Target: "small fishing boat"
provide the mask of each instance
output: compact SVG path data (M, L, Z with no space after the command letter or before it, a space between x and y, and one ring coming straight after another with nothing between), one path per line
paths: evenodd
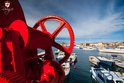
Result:
M63 69L65 73L65 76L68 76L70 71L70 64L68 62L64 62L62 65Z
M77 62L77 57L76 53L72 53L68 59L67 61L71 64L75 64L73 63Z
M68 59L67 62L70 62L68 63L73 64L76 60L77 62L77 57L76 53L72 53ZM57 61L58 60L62 59L65 55L65 53L60 51L56 57Z
M119 67L124 69L124 61L118 60L115 61L115 66Z
M96 66L100 66L98 65L103 64L111 66L114 64L114 61L106 58L105 57L97 56L98 57L94 56L89 56L89 63L90 61L91 65Z
M114 64L114 60L112 59L108 59L104 57L98 56L97 59L100 60L100 63L103 64L111 66Z
M81 46L79 45L75 45L74 48L76 49L80 49Z
M122 77L117 74L115 73L117 72L110 71L103 68L97 68L91 67L91 70L90 71L92 75L91 75L93 79L99 83L124 83L124 81Z
M88 58L90 63L91 63L92 66L97 66L100 61L97 57L93 56L89 56L89 58Z
M109 48L107 49L108 48L97 49L101 52L110 53L124 53L124 46L119 46L116 48Z
M56 58L58 59L62 59L65 55L65 53L61 51L60 51L57 56Z
M53 52L56 54L56 55L61 51L59 49Z
M81 49L85 50L97 50L97 48L89 46L86 46Z

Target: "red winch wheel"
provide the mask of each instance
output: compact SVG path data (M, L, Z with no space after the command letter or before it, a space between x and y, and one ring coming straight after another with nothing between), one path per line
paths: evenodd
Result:
M50 34L51 38L53 42L52 41L52 45L51 48L53 46L54 47L64 52L65 52L65 57L59 61L60 64L64 63L69 57L73 49L74 43L74 34L72 28L66 20L58 16L47 16L42 18L34 25L34 27L32 28L36 29L40 26L42 30L42 32ZM55 41L55 39L57 36L62 30L63 29L66 28L68 30L70 38L70 46L67 48L61 45ZM50 20L53 20L59 22L60 22L60 24L58 28L56 28L56 29L53 33L49 33L47 29L46 30L45 22ZM53 50L49 49L46 49L44 50L49 50L49 52ZM50 56L54 57L51 55L50 55Z

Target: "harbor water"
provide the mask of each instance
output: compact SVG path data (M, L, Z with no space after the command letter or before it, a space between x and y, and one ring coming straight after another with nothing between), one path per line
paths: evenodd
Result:
M66 83L96 83L96 82L92 80L90 70L91 66L88 60L88 57L91 56L101 56L105 57L109 59L112 58L111 55L117 55L117 59L119 59L123 61L124 61L124 54L120 54L106 53L101 53L97 50L93 50L91 51L87 50L79 49L74 48L73 52L77 54L77 59L76 68L73 67L75 66L71 66L71 70L68 76L66 77L65 82ZM53 48L53 53L56 49ZM40 49L39 53L41 51Z
M94 82L91 78L90 67L91 67L89 63L88 58L90 56L103 56L107 58L111 58L111 55L118 55L117 58L124 61L124 55L122 54L118 54L104 53L100 53L97 51L85 51L81 49L74 49L73 53L74 52L77 54L78 58L78 62L76 64L76 71L73 67L72 65L71 70L69 76L66 78L65 83L94 83Z

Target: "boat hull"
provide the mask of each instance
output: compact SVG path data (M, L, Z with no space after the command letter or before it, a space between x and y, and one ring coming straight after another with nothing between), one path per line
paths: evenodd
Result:
M110 49L99 49L100 52L111 53L123 53L124 55L124 50L114 49L116 50Z

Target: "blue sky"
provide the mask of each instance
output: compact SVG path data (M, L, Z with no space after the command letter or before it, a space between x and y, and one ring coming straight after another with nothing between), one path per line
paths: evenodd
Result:
M74 31L76 40L79 40L83 42L86 41L96 42L97 41L124 41L124 0L24 0L19 0L23 8L26 18L28 25L33 26L41 17L49 15L55 15L60 16L64 18L69 22L72 27ZM66 36L65 32L63 31L59 37L65 38Z

